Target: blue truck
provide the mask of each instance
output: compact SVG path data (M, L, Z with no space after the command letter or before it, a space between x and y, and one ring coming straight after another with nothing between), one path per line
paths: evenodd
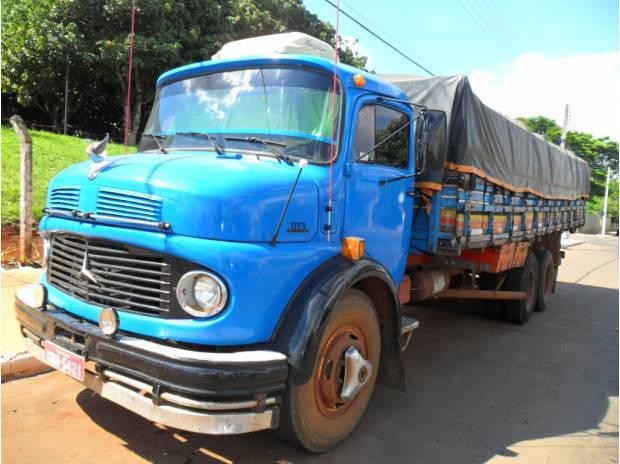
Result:
M208 434L237 434L268 429L311 452L324 452L344 441L360 421L377 383L392 388L405 388L401 355L419 322L404 313L402 305L432 298L481 299L490 316L520 324L547 307L562 257L560 234L583 225L589 178L588 165L483 105L474 95L465 77L416 79L405 76L379 76L329 60L310 46L305 54L272 53L210 60L170 70L158 78L156 98L136 155L107 158L105 141L88 146L90 160L65 169L52 180L40 229L45 251L41 283L17 291L16 314L30 353L110 400L154 422L189 431Z

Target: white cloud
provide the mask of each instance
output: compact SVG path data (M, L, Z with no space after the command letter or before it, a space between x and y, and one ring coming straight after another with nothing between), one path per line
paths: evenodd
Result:
M620 141L620 52L610 52L598 54L573 55L557 58L550 58L538 53L527 53L520 56L512 63L496 70L476 70L469 76L474 91L486 104L511 117L544 115L553 119L562 126L565 104L569 103L571 110L569 130L589 132L598 137L609 136L616 141Z

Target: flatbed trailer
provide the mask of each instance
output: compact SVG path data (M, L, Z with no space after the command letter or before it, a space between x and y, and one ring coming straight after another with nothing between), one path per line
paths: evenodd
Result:
M495 300L501 303L489 305L491 315L524 324L535 308L543 310L555 285L555 280L562 257L560 242L562 231L574 232L585 224L585 202L589 192L590 170L586 163L571 153L545 141L541 136L531 133L519 123L504 116L482 103L474 93L466 76L421 78L398 75L383 76L403 90L413 103L441 110L446 116L445 135L437 131L439 137L425 162L425 170L419 174L414 195L414 215L407 267L407 277L401 290L401 302L416 301L428 298L465 298ZM536 256L537 266L527 280L519 279L530 254Z

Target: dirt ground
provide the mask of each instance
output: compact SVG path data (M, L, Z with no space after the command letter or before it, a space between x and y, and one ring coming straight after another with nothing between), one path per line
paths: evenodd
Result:
M451 302L407 306L407 311L421 322L404 357L407 383L406 393L378 387L365 416L353 435L341 446L323 456L313 456L281 443L271 431L228 437L205 436L170 429L152 423L86 390L82 385L57 372L2 384L2 461L13 464L43 462L50 464L97 463L215 463L332 464L399 463L459 464L480 463L549 463L556 464L618 463L618 238L585 236L586 243L569 249L560 271L557 289L546 312L536 313L525 327L483 318L479 304Z
M19 226L13 225L3 225L1 229L1 263L3 267L10 267L17 264L19 261ZM32 258L29 262L29 264L41 262L42 254L42 244L36 226L33 231L33 254Z

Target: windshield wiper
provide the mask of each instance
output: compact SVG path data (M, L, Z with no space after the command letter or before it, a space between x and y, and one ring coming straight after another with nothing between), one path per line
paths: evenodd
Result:
M284 148L286 147L286 144L263 139L256 137L225 137L225 140L232 141L241 141L256 144L260 144L267 148L278 160L283 161L290 165L293 164L290 158L272 147L273 146L278 146Z
M173 135L178 135L187 136L205 139L210 141L214 147L218 155L224 155L224 150L213 136L206 132L186 131L181 132L177 132Z
M150 133L144 133L141 135L150 137L154 140L158 147L161 152L167 154L168 152L163 146L160 141L161 140L166 140L168 136L158 134Z

